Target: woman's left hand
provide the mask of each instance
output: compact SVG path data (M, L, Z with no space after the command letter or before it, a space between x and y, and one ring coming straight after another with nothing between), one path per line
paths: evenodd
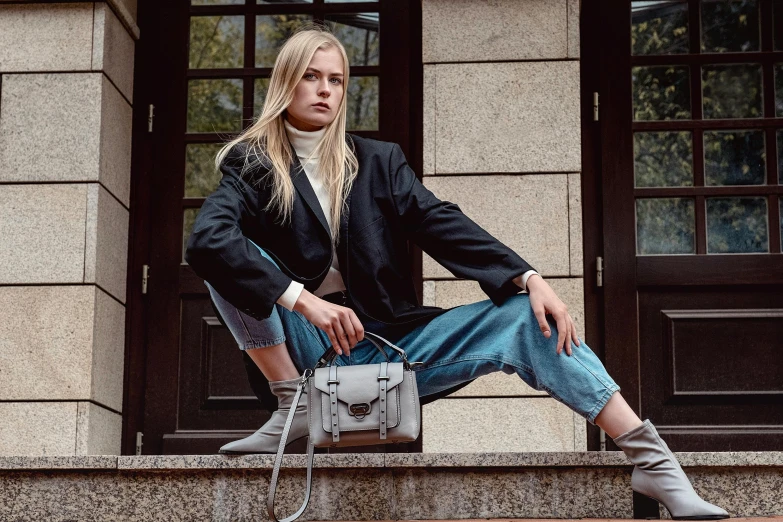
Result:
M530 296L530 303L543 334L547 339L551 337L551 331L548 323L545 318L546 314L551 314L555 319L558 331L557 354L561 353L564 345L568 356L572 354L570 339L579 347L580 343L573 320L568 312L567 307L558 297L545 280L535 273L527 281L526 288Z

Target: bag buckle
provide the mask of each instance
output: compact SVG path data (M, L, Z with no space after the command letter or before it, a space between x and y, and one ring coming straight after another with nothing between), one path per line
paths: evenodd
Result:
M370 403L358 403L356 404L351 404L349 407L349 411L350 415L354 416L357 420L361 420L370 412L371 408Z

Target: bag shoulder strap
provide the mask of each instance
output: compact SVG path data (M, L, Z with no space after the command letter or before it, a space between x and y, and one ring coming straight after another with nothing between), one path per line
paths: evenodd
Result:
M300 400L303 394L303 389L309 379L309 374L310 370L307 370L302 380L300 381L285 424L276 456L270 482L267 504L268 515L270 520L276 522L292 522L301 516L305 510L309 502L311 492L312 480L312 470L314 458L314 448L312 440L308 439L307 466L306 491L304 500L302 505L295 513L288 517L278 520L275 515L274 510L274 503L277 484L280 469L285 448L295 413Z

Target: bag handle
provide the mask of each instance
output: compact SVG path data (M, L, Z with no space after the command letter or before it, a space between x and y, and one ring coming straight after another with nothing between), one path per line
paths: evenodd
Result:
M404 350L382 337L369 331L365 331L365 339L375 346L376 349L381 352L388 361L389 359L385 350L373 337L382 341L394 350L400 357L402 359L405 370L410 370L412 365L420 364L422 363L409 363L407 356ZM319 360L314 369L330 365L333 360L338 356L333 346L330 346L324 353Z
M274 512L274 503L277 484L280 469L285 448L295 413L300 401L304 387L312 374L312 370L306 369L298 385L281 437L274 464L268 492L267 507L269 519L275 522L292 522L301 516L305 510L309 502L311 492L312 480L312 470L314 458L314 448L312 440L308 437L307 463L306 488L304 500L300 508L293 514L279 521Z

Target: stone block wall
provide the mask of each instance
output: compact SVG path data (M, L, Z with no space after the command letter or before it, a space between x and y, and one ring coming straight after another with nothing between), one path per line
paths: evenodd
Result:
M584 315L580 187L581 160L579 62L579 0L496 0L488 3L471 0L423 0L424 122L424 184L442 199L454 202L470 217L534 266L568 306L580 335L584 339ZM449 397L423 407L424 452L477 451L577 451L586 449L586 420L545 393L532 389L517 376L499 372L483 377ZM476 282L459 280L424 253L423 266L425 304L450 307L488 299ZM472 421L480 410L483 428L470 428Z
M0 455L80 455L120 453L122 415L125 311L129 224L133 69L135 42L138 38L135 0L115 0L108 3L0 3L0 420Z

